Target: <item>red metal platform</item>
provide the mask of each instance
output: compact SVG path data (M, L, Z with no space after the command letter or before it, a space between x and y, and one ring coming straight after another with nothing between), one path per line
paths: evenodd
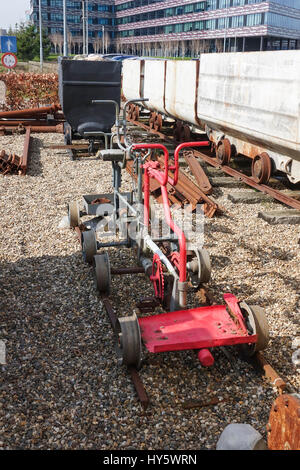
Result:
M207 348L245 343L253 343L257 341L257 336L248 334L245 328L240 324L239 320L235 315L235 321L227 311L225 305L215 305L217 306L202 307L191 309L159 314L138 319L141 331L141 336L144 343L149 352L158 353L156 352ZM233 314L236 315L238 309L241 317L242 315L237 304L237 299L229 293L223 296L230 307L234 306L234 310Z

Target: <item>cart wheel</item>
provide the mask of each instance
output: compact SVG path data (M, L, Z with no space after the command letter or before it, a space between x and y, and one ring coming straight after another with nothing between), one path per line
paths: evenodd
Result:
M64 139L65 145L71 145L72 143L72 129L69 123L65 122L64 125Z
M231 155L231 146L230 142L227 138L223 138L218 144L217 146L216 153L216 157L218 161L221 165L228 165L230 161Z
M207 249L200 249L199 251L198 249L200 260L200 282L202 283L208 283L211 277L211 264L210 257L209 253Z
M251 166L252 176L254 180L254 181L260 184L267 184L269 181L272 171L272 163L268 153L264 152L259 155L255 156L255 157L252 161L252 168Z
M243 314L248 331L252 333L257 335L257 342L249 344L242 344L238 346L242 356L246 357L251 357L258 351L264 350L267 346L269 341L269 328L264 309L259 306L253 305L249 306L246 302L240 302L239 306Z
M96 254L94 257L95 266L96 282L98 291L103 294L109 294L110 292L111 281L111 277L109 257L107 253L102 254Z
M140 329L138 319L135 313L132 316L128 317L119 318L119 332L117 346L117 352L120 359L121 364L128 366L133 366L140 370L141 364L141 356L142 350Z
M83 231L82 234L82 252L85 263L86 262L90 264L93 262L94 256L97 252L97 244L95 232L94 230L89 230L87 231Z
M68 218L70 227L76 227L80 225L80 214L78 205L77 201L73 201L69 203L68 208Z

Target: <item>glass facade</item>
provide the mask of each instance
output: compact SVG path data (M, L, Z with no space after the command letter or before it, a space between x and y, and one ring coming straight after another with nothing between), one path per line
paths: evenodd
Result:
M107 43L112 41L114 37L114 2L111 0L89 0L87 12L88 20L89 52L94 52L96 42L99 46L99 37L102 37L104 28L104 32ZM63 0L42 0L41 4L42 8L42 16L43 28L46 29L52 41L58 44L61 50L63 31ZM82 47L83 26L82 25L82 0L66 0L67 16L68 36L77 40L77 50L73 41L73 52L80 52ZM38 27L39 23L39 0L31 0L31 19Z
M88 11L89 36L92 43L102 36L103 26L113 45L132 44L153 41L191 41L199 39L209 41L210 49L212 43L225 38L230 44L230 38L235 38L235 50L245 50L245 37L252 48L267 48L267 38L271 36L273 42L282 46L282 39L290 40L293 48L300 40L300 0L205 0L200 1L180 0L134 0L122 2L122 0L88 0ZM48 30L49 34L63 34L63 0L42 0L43 16L43 24ZM82 37L82 0L67 0L67 21L70 34L75 37ZM33 21L38 25L38 0L31 0ZM263 37L266 41L259 39ZM278 35L277 40L273 40Z

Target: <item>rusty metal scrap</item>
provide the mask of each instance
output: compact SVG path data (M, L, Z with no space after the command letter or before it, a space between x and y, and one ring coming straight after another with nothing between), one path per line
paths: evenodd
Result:
M197 205L198 204L202 203L203 205L204 214L210 218L221 208L213 201L197 186L191 181L183 170L179 170L178 182L174 189L176 194L178 192L183 195L187 201L191 204L193 210L195 210ZM159 156L158 161L163 165L163 159Z
M213 201L199 188L194 184L182 170L180 170L177 184L174 188L169 182L167 186L169 200L171 204L175 204L181 207L186 204L191 204L191 210L195 210L198 204L203 204L204 214L210 218L221 208ZM150 192L159 204L162 200L160 185L156 180L150 178ZM128 161L126 168L129 173L132 177L136 178L132 161ZM163 158L159 157L156 159L163 165Z
M186 162L195 178L200 189L206 194L210 194L214 191L207 176L200 164L198 159L194 156L194 154L193 150L187 150L183 152L183 156Z
M5 104L0 107L4 110L19 110L30 107L36 107L50 103L55 103L59 101L58 96L58 75L54 73L47 74L33 73L0 73L0 81L4 82L6 86L6 91Z
M28 108L20 110L13 110L0 112L0 135L13 134L15 133L20 134L25 133L27 128L30 127L32 133L64 133L64 119L63 114L59 112L61 108L59 104L55 103L51 105L44 107Z
M279 392L282 393L283 391L287 386L287 385L284 381L271 366L266 360L261 352L257 352L255 356L255 359L257 363L263 370L266 376L274 387L278 388Z
M20 174L25 175L27 170L29 154L30 145L31 131L30 126L26 131L23 152L22 157L19 156L13 153L7 154L4 149L0 152L0 173L4 175L9 174Z
M4 111L0 112L0 119L4 119L21 118L31 118L35 117L35 118L39 115L55 114L55 113L61 109L61 106L57 103L53 103L52 105L45 107L28 108L20 110L18 110Z
M4 175L9 174L20 174L21 170L21 162L22 158L13 153L7 154L3 149L0 154L0 173Z
M206 401L204 400L190 400L183 403L183 408L185 409L200 408L205 407L214 406L220 403L225 401L225 399L220 399L216 397Z
M268 439L268 450L300 450L300 402L299 395L282 394L275 401L270 412L269 421L267 425Z

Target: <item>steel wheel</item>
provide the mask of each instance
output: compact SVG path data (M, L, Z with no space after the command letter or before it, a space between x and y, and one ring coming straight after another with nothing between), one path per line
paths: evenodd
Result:
M83 231L82 234L82 251L83 257L86 262L90 264L93 262L94 255L97 253L97 246L96 235L94 230L89 230L87 231Z
M228 165L230 161L231 155L231 145L228 139L224 138L218 143L216 151L216 157L220 164L223 165Z
M96 282L97 288L100 293L105 294L110 294L111 281L110 264L108 254L104 253L105 254L96 254L94 257L95 266Z
M209 253L207 249L200 249L198 251L200 259L200 274L199 278L201 283L208 283L211 277L211 262Z
M141 366L141 357L142 351L141 336L139 324L138 319L135 313L132 316L128 317L119 318L119 332L117 346L117 351L121 364L128 366L135 366L138 370Z
M267 346L269 341L269 328L264 309L259 306L253 305L249 305L245 302L240 302L239 306L245 319L245 323L249 332L257 335L257 342L249 344L243 344L239 345L239 349L242 356L247 357L251 357L258 351L264 350Z
M72 143L72 129L69 123L65 122L64 125L64 139L65 145L71 145Z
M68 208L68 218L70 227L76 227L80 225L80 215L78 203L75 201L73 201L69 203Z
M266 152L264 152L259 155L256 156L252 161L252 168L251 166L253 180L260 184L267 184L269 180L271 175L272 167L271 160L269 156Z

